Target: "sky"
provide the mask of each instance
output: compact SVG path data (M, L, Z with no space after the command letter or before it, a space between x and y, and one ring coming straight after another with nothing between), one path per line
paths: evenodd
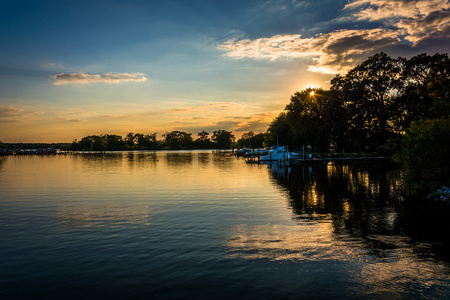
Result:
M295 92L310 87L328 89L330 80L338 74L343 74L374 54L382 51L393 57L409 58L421 53L447 53L450 48L450 2L445 0L266 0L160 0L134 1L118 0L12 1L0 0L0 139L4 142L69 142L93 134L116 134L124 136L129 132L161 135L174 129L192 133L194 140L203 129L210 133L222 129L232 131L238 138L244 131L265 132L273 118L281 112Z

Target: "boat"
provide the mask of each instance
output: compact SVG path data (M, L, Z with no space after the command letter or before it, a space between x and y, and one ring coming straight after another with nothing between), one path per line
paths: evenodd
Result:
M236 151L236 155L240 156L242 155L246 155L246 154L251 152L252 151L251 149L243 148L244 149L239 149Z
M277 146L269 150L267 155L260 156L260 161L271 161L286 160L290 159L290 155L288 151L282 146Z
M257 149L252 151L246 154L248 155L259 156L263 155L267 155L269 154L269 150L263 149Z
M297 152L290 152L289 155L290 155L290 159L300 159L301 157L301 153Z

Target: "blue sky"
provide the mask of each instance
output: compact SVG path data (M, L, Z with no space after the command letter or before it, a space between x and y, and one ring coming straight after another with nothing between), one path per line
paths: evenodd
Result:
M310 1L288 0L212 1L92 1L0 1L0 140L7 142L67 142L92 134L110 133L124 135L128 132L163 134L167 131L181 130L193 133L223 129L231 130L237 135L252 130L258 132L265 131L271 121L285 106L294 92L309 87L329 87L329 82L337 73L344 73L373 54L382 51L392 56L410 57L423 52L431 54L448 52L450 31L450 3L444 0L318 0Z

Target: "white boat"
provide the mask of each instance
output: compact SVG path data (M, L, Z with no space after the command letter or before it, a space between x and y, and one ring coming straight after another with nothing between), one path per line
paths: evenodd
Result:
M260 157L260 161L271 161L286 160L290 159L290 155L288 151L283 147L279 146L275 147L275 148L268 150L268 155L265 155Z
M256 156L268 155L269 151L270 150L262 149L258 149L254 150L247 154L252 155L258 155Z
M301 157L301 153L295 152L290 152L289 154L291 159L300 159Z

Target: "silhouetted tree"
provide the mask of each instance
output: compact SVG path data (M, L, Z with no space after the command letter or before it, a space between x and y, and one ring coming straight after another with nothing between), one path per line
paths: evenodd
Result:
M157 133L146 135L139 133L138 133L134 135L135 145L135 149L139 149L144 150L144 149L149 150L154 150L158 148L158 143L156 137Z
M135 146L136 138L135 134L133 132L129 132L131 133L128 133L124 139L126 143L129 146L127 147L133 148Z
M181 149L190 149L193 143L192 135L193 134L180 131L171 131L173 132L168 132L162 136L164 137L165 148L168 149L176 150Z
M286 119L286 112L282 112L276 117L269 126L267 133L265 136L265 146L285 145L290 147L294 147L294 135L291 126Z
M101 150L109 150L113 151L122 150L126 148L127 143L123 140L122 136L111 134L108 134L101 136L101 138L106 139L106 146Z
M408 191L412 194L425 194L430 192L443 185L447 185L450 181L450 156L447 154L450 153L450 117L437 120L415 121L411 123L411 127L406 130L406 134L402 140L402 150L395 155L395 159L403 165L405 183Z
M299 148L303 145L310 145L322 150L328 150L328 134L329 132L327 124L325 121L324 107L329 97L329 92L322 89L309 88L300 92L296 92L291 98L290 103L285 107L286 115L286 119L292 130L294 138L294 147Z
M397 133L394 126L398 113L396 109L395 97L400 90L401 92L403 85L402 76L405 60L401 58L395 59L390 57L384 53L380 53L373 56L344 75L335 77L331 83L331 90L337 92L332 94L338 97L345 108L348 124L349 137L353 139L352 144L356 149L363 150L368 146L378 147L386 143L387 139L393 136Z
M246 133L243 133L241 137L237 142L238 147L246 147L259 148L263 147L264 142L265 138L265 134L264 133L260 133L256 134L252 131L250 131Z
M205 131L202 131L198 133L198 137L194 142L194 147L198 149L209 149L213 148L213 143L209 137L209 133Z
M406 61L406 65L403 74L404 88L401 96L397 101L400 113L398 125L402 130L409 127L411 121L416 121L430 119L436 119L450 114L450 61L447 54L436 54L432 56L425 54L420 54Z
M217 150L218 149L228 149L232 148L235 140L235 136L230 131L224 130L219 130L213 132L212 140L215 142Z

